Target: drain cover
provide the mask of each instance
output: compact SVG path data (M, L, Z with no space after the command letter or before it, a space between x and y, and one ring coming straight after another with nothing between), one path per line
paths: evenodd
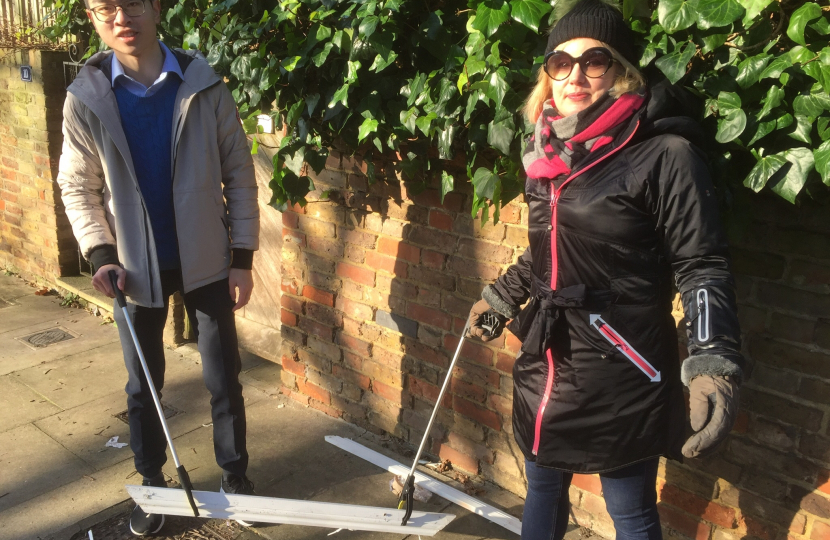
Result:
M162 406L164 411L165 418L168 419L180 413L180 411L162 402ZM115 415L116 418L127 424L128 424L128 411L126 410Z
M50 329L25 336L17 338L33 348L43 348L53 344L72 339L76 337L64 329L58 327Z

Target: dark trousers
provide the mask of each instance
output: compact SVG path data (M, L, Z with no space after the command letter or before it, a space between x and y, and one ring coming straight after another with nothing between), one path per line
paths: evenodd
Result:
M659 460L653 459L599 475L607 510L614 523L617 540L662 540L662 533L657 506L656 479ZM521 540L560 540L564 537L568 523L570 506L568 494L573 474L537 466L534 462L526 461L526 473L528 487L522 522Z
M211 395L211 401L215 454L218 465L226 472L242 476L246 472L248 461L246 446L246 423L242 387L238 379L241 367L232 301L230 297L228 279L223 279L184 294L184 304L197 340L202 362L204 381ZM166 439L136 350L121 309L115 303L114 310L128 374L128 381L126 387L130 433L130 445L134 453L136 470L147 478L157 476L166 461ZM159 397L164 384L165 363L162 337L167 316L169 296L182 289L179 270L161 272L164 308L147 308L128 303L127 307Z

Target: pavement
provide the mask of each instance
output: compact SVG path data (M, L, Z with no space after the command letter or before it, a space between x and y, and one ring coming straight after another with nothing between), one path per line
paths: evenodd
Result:
M126 408L126 373L115 325L50 291L32 286L16 276L0 273L0 540L15 539L81 540L92 530L95 540L131 538L125 523L132 506L124 485L141 483L134 471L131 449L105 446L112 437L128 442L128 426L122 418ZM391 475L374 465L325 442L326 434L350 438L406 464L411 458L413 449L289 400L280 393L280 366L243 350L243 381L248 423L249 476L256 483L257 495L394 508L397 500L388 488ZM199 355L193 343L166 351L166 383L162 398L177 451L196 489L218 491L221 472L214 460L208 391L203 385ZM162 537L182 539L237 540L307 540L327 538L333 529L282 525L245 529L230 521L171 517ZM434 538L441 540L514 540L518 536L435 495L429 503L416 503L416 509L455 514L455 520ZM520 517L523 499L494 485L473 479L484 491L476 497ZM335 536L340 539L415 539L417 535L340 531ZM463 489L461 483L421 468L452 486ZM171 458L163 471L175 479L175 469ZM569 532L569 540L577 540L579 529Z

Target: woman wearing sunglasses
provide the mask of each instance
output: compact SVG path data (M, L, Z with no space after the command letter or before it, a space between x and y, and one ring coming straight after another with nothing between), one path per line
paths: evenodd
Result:
M493 339L479 326L484 314L495 312L524 343L514 365L513 426L516 440L524 455L528 489L523 520L522 539L562 539L570 516L568 490L573 474L599 473L606 503L619 539L658 540L661 536L655 489L660 456L681 460L709 453L726 437L735 420L743 368L733 280L709 169L699 146L703 135L697 122L684 114L683 92L664 81L649 86L637 68L632 36L618 10L599 0L582 0L561 18L550 33L545 62L524 111L536 128L523 156L529 212L529 249L492 285L488 286L471 312L471 334L485 340ZM676 330L671 313L674 284L680 292L686 316L689 357L680 364ZM683 385L689 386L692 435L686 441Z

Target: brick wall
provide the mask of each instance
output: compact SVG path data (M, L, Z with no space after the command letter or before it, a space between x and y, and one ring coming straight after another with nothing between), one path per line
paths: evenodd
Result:
M0 49L0 266L13 268L29 278L51 280L55 277L76 272L78 263L75 243L61 203L59 190L55 181L62 142L61 127L65 88L62 62L69 59L65 53L46 51ZM33 82L22 82L20 74L20 65L31 65L33 74Z
M323 173L314 179L318 192L330 189L336 202L311 201L305 208L295 207L283 214L282 377L285 392L300 402L376 432L385 432L418 444L471 304L478 298L482 287L498 276L526 247L527 207L516 201L504 208L500 224L481 227L469 217L470 193L450 193L442 205L436 188L414 195L397 181L368 185L363 164L334 153ZM830 220L822 207L806 202L800 209L771 197L758 196L742 192L730 223L746 352L754 364L754 377L742 388L742 410L734 433L718 455L705 459L661 463L659 479L660 511L667 534L697 539L830 540ZM523 495L522 457L511 436L511 367L520 343L509 334L490 344L467 343L427 448L434 455L451 459L456 468L483 475ZM603 536L614 537L596 475L574 477L571 496L577 521Z

